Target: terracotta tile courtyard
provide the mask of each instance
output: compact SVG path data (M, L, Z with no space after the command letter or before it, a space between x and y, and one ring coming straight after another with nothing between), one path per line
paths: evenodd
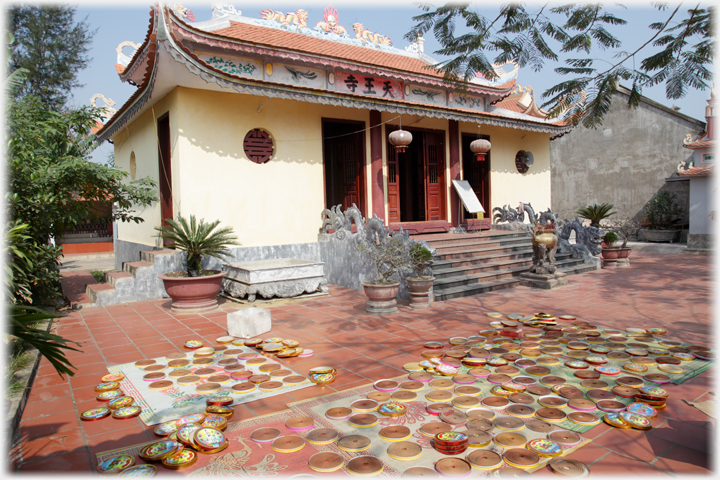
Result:
M475 335L493 320L484 314L489 311L531 313L542 311L558 315L572 314L595 325L624 329L630 326L667 328L667 338L710 347L712 338L712 257L633 252L630 268L601 270L569 277L570 286L550 291L521 287L432 304L431 310L415 311L403 304L396 315L381 317L366 315L364 293L330 285L330 296L261 305L271 309L273 329L262 337L276 336L300 341L302 347L312 349L316 353L310 358L277 359L305 373L313 366L332 365L339 370L336 382L326 387L314 386L234 407L233 422L286 409L285 404L363 385L376 380L404 375L403 364L419 361L425 341L447 342L449 337ZM92 388L110 366L184 351L183 342L197 337L214 346L216 338L226 334L226 313L244 306L226 300L217 311L204 315L172 315L169 299L76 310L58 321L57 333L82 344L82 353L73 352L68 356L77 369L76 376L61 379L48 362L42 359L20 424L19 443L11 448L12 471L94 472L96 453L156 439L151 429L136 418L124 421L81 422L78 413L99 405ZM712 368L680 385L667 384L670 398L649 432L615 429L602 423L582 435L593 441L568 456L588 464L592 475L625 474L644 475L711 473L715 420L685 402L715 399ZM549 474L545 468L534 474Z

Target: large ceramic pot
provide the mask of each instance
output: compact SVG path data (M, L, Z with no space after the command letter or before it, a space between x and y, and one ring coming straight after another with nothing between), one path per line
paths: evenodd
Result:
M618 248L603 248L601 254L603 259L615 259L619 258L620 253L620 249Z
M629 257L631 252L631 248L627 247L625 248L620 248L618 258L627 258Z
M679 232L679 230L669 230L647 229L640 230L646 241L651 242L664 242L668 243L673 241L675 237Z
M218 307L217 297L222 288L222 279L227 273L223 271L212 271L217 273L210 275L195 277L177 277L166 274L159 275L159 278L163 280L164 286L166 291L172 300L171 311L174 313L202 313L214 310Z
M400 283L398 282L387 284L376 284L369 282L362 283L366 296L368 297L366 313L378 315L388 315L398 313L396 298L399 288Z
M419 277L407 277L406 280L411 291L409 292L411 297L409 306L416 309L421 309L430 307L430 290L433 284L435 277L429 276L423 276Z

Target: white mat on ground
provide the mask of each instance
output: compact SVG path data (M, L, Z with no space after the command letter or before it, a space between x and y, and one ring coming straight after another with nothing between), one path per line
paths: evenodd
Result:
M204 412L207 398L222 395L232 396L235 400L232 405L242 404L256 400L286 393L313 385L305 375L281 363L282 368L292 371L294 375L301 375L307 378L304 383L293 385L284 385L278 390L268 392L257 389L249 393L239 394L232 392L231 387L236 384L242 382L233 380L223 385L220 391L208 394L198 394L195 387L208 381L206 376L196 385L178 385L176 381L173 386L165 390L157 391L148 389L149 382L142 379L147 372L135 366L133 362L109 367L108 371L112 373L123 373L126 377L121 383L121 391L135 399L135 405L142 407L142 412L139 417L146 425L154 425L178 418L191 413ZM165 373L181 368L193 371L199 368L205 368L209 367L217 369L218 373L223 373L222 367L217 365L217 361L222 358L222 352L216 352L213 357L215 364L200 367L191 365L183 367L173 368L169 367ZM260 375L259 366L244 366L248 370ZM165 357L159 357L154 359L157 363L166 365L168 361ZM248 347L240 347L233 346L229 348L258 353ZM192 363L193 353L189 352L186 356ZM273 358L268 358L268 363L276 363ZM243 366L245 361L238 359ZM168 380L167 376L162 380Z

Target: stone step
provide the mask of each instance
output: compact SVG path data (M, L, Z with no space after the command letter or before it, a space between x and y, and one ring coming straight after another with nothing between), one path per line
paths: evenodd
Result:
M123 262L123 271L131 274L135 276L139 268L147 267L151 267L155 264L150 262L144 261L138 261L134 262Z
M530 239L514 237L513 238L494 241L471 242L455 245L436 247L436 255L441 256L463 251L478 250L486 250L492 248L519 245L531 245Z
M432 239L430 235L420 235L412 237L416 240L423 240L434 248L441 248L487 242L499 242L521 238L530 238L526 232L504 232L492 233L484 232L481 234L461 234L447 235L443 238L436 235L432 235Z
M446 289L440 292L434 291L433 297L433 301L442 301L462 297L475 295L488 292L507 288L511 288L519 285L519 281L517 277L513 277L505 279L495 280L479 283L468 284Z
M124 278L135 278L131 273L124 272L115 271L111 272L105 272L105 282L113 287L115 287L118 280Z
M494 256L488 256L477 261L476 258L471 257L458 262L451 262L444 263L439 267L433 263L433 275L437 278L449 277L454 275L469 274L489 270L496 270L500 267L504 266L521 265L532 265L532 252L528 251L521 254L518 252L513 252L509 254ZM582 264L582 259L574 259L567 253L556 255L556 263L560 263L568 260L576 260Z
M526 250L531 247L529 241L522 241L505 243L498 246L483 248L474 248L464 249L445 254L437 255L435 258L439 260L451 260L472 257L478 257L486 255L495 255L512 252L519 250Z
M498 254L493 254L443 260L435 258L432 266L433 272L444 272L444 270L465 267L470 267L487 263L494 261L501 261L504 259L523 259L528 257L532 257L532 249L524 249Z

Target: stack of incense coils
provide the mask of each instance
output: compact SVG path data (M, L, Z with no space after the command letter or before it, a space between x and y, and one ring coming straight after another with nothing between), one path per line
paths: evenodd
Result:
M448 455L455 455L463 452L469 447L469 439L467 435L461 432L451 431L437 433L434 437L434 445L436 450L441 453Z
M335 380L337 373L336 369L332 367L326 366L322 366L316 367L310 369L309 373L309 377L312 382L318 385L326 385L331 383Z

